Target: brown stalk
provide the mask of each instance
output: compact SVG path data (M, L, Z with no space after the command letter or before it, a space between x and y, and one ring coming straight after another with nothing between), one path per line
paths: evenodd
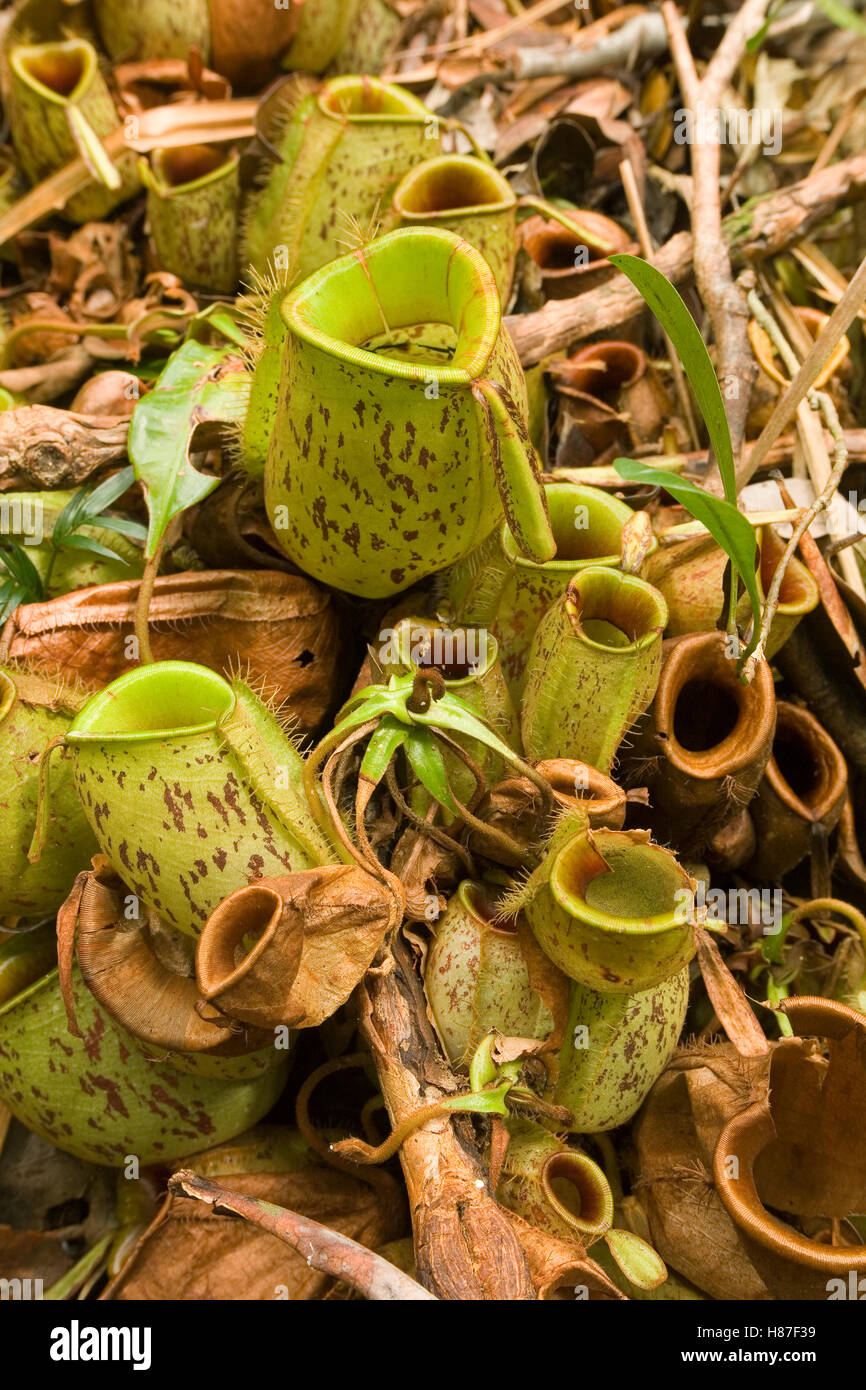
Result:
M744 294L734 281L730 254L723 235L719 182L720 174L720 145L714 141L697 139L691 146L693 201L691 211L695 282L712 325L717 354L716 369L728 406L727 411L735 460L739 454L745 434L746 420L756 368L747 335L748 313ZM722 107L724 93L745 53L747 40L762 26L768 0L746 0L733 17L702 78L698 77L679 11L672 0L664 0L661 7L684 102L696 114L701 107L712 112Z
M532 1300L536 1296L524 1250L503 1209L494 1201L467 1116L439 1116L408 1135L399 1153L408 1191L414 1233L418 1278L438 1296L450 1300ZM358 991L360 1028L371 1050L392 1124L398 1126L422 1106L458 1091L456 1080L445 1062L428 1019L423 991L405 943L397 938L388 968L369 973Z
M398 1268L348 1237L301 1214L227 1189L186 1169L175 1173L169 1181L169 1192L205 1202L217 1212L234 1214L258 1228L276 1236L304 1256L311 1266L349 1285L367 1299L379 1301L408 1301L429 1300L435 1297Z

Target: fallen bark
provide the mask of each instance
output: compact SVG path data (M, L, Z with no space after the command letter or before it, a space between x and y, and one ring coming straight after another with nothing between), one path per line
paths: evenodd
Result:
M30 405L0 413L0 491L15 489L49 489L74 487L110 465L125 462L129 420L124 417L86 416L43 405Z

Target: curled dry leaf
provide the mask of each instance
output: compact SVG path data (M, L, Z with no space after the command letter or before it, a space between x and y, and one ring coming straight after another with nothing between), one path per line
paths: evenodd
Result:
M233 893L210 915L197 946L196 971L202 994L228 1016L266 1028L282 1024L302 1028L317 1026L343 1004L364 976L387 935L401 920L404 903L397 887L389 887L358 866L334 865L261 880ZM248 933L256 937L255 944L245 954L241 945Z

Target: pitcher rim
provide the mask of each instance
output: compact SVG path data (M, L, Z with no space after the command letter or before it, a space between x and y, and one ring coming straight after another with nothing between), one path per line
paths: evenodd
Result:
M38 44L20 45L11 50L9 62L16 76L40 96L61 107L74 104L82 99L98 70L98 61L92 44L82 36L61 41ZM36 54L46 50L65 52L78 51L83 53L85 61L79 78L71 92L66 95L56 92L27 70L22 61L24 55Z
M397 83L387 83L371 75L342 74L327 81L315 98L318 109L328 119L363 127L384 120L401 125L425 125L433 119L439 124L438 118L409 91ZM354 113L334 110L325 104L327 96L336 90L356 88L365 82L383 92L396 91L402 99L417 108L417 114L409 111L402 114L387 112Z
M501 332L500 300L493 273L481 254L464 239L443 228L411 226L397 229L378 238L367 246L357 249L322 266L288 294L280 305L281 319L290 333L333 358L380 375L426 385L434 382L442 386L468 386L483 375ZM353 345L311 326L304 316L305 305L322 286L346 273L355 261L365 266L368 255L380 256L409 238L421 238L451 245L453 255L458 255L471 263L483 288L488 321L468 367L438 366L426 363L414 363L387 357Z
M165 661L139 666L119 677L103 690L96 692L76 717L65 736L65 743L74 747L108 743L114 744L141 743L192 736L217 730L221 721L229 717L235 709L236 697L230 685L219 673L198 664L179 661ZM152 677L155 671L168 675L175 671L202 676L215 688L220 687L230 697L226 707L209 720L195 724L169 726L155 729L120 731L107 731L93 728L93 721L110 705L118 690Z
M466 215L489 215L517 209L517 198L507 181L491 163L488 170L478 158L464 154L447 153L434 156L408 170L395 189L392 201L393 212L415 224L425 225L428 221L435 225L436 219L458 217ZM480 168L486 175L490 174L508 190L508 197L504 196L497 201L456 205L445 208L421 212L410 211L399 203L403 189L431 167L444 164L455 164L475 170Z

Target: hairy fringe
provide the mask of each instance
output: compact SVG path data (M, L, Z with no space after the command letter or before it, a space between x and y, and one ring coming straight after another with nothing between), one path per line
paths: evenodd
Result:
M45 707L55 710L62 709L73 714L88 700L93 696L94 690L78 677L65 673L55 673L45 674L31 669L25 660L10 658L2 663L2 667L14 680L15 674L37 680L54 689L53 698L48 706L42 706L40 702L29 700L23 695L18 694L22 704L29 708Z
M286 739L300 756L304 756L304 736L298 732L299 718L291 712L289 699L278 700L278 687L272 683L264 673L252 670L251 662L232 657L227 668L228 679L233 682L243 683L252 691L278 724Z

